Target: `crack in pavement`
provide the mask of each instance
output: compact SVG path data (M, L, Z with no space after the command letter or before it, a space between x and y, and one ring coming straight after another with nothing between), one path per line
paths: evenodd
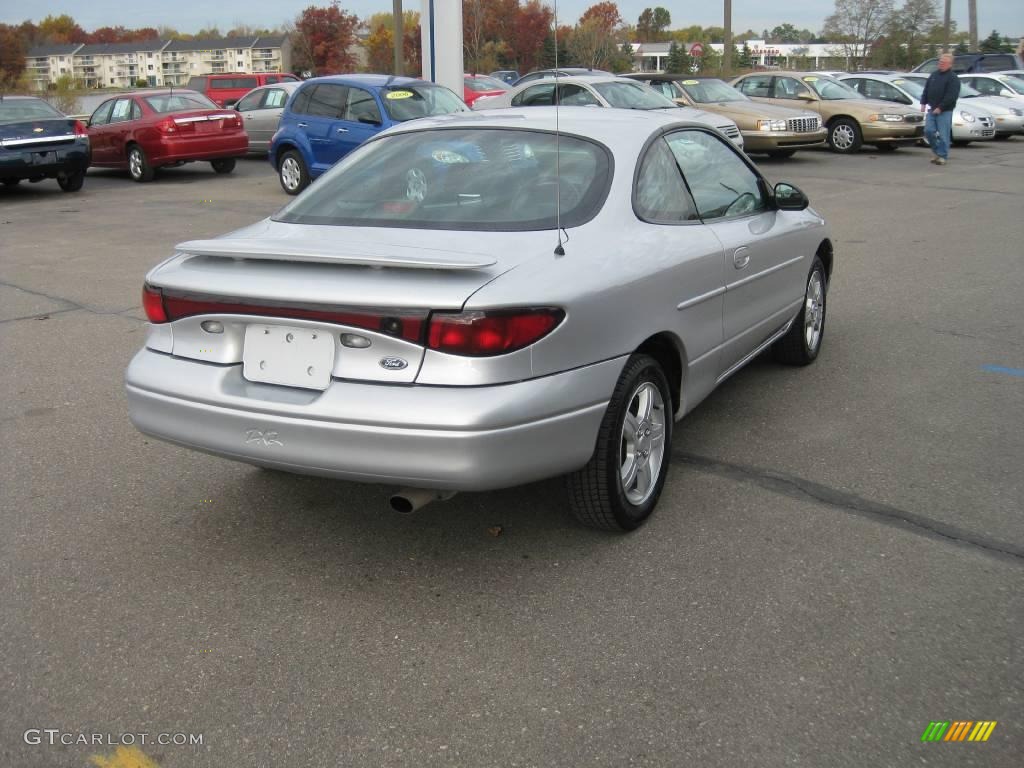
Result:
M812 500L879 522L934 539L948 541L977 550L988 555L1017 562L1024 560L1024 547L990 538L920 515L782 472L730 463L685 452L673 451L672 460L724 478L750 483L785 496L803 501Z
M128 313L137 311L140 307L136 305L120 310L107 311L84 305L69 299L26 288L0 279L0 287L10 288L65 305L65 307L51 311L43 311L32 315L0 320L0 324L40 318L80 310L97 316L124 316Z

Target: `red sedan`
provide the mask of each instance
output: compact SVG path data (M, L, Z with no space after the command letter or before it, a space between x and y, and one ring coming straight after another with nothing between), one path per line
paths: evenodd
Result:
M479 97L501 95L510 89L507 84L497 79L488 76L464 74L464 100L468 107Z
M88 129L92 151L92 167L127 168L133 180L140 182L151 181L158 167L176 166L193 161L210 161L215 172L223 174L233 171L237 157L245 156L248 149L248 139L239 113L218 107L203 95L187 90L167 90L119 94L102 103L89 119Z

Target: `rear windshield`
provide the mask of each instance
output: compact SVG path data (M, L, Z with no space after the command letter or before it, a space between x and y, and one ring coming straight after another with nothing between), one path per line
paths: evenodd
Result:
M198 109L217 109L217 105L199 93L175 93L145 97L145 101L156 113L166 113Z
M278 221L305 224L386 227L450 230L521 231L556 228L556 188L563 227L579 226L593 217L604 202L612 176L612 159L607 149L590 140L563 134L557 140L553 133L528 130L489 128L437 129L398 134L371 141L350 154L274 218ZM560 173L556 175L556 146Z
M394 86L381 88L381 96L389 116L394 122L402 122L422 117L440 115L469 110L464 102L446 87L431 85L414 85L412 86Z
M920 99L924 91L924 84L915 79L902 78L891 81L893 84L900 87L914 98Z
M1006 75L1002 75L999 79L1012 90L1019 94L1024 94L1024 79L1014 76Z
M642 84L633 82L596 82L591 85L612 107L628 109L647 110L678 108L677 104L661 94Z
M477 76L470 78L465 78L465 86L470 90L476 92L481 92L499 90L501 91L510 90L507 84L495 78L486 76Z
M27 120L61 118L65 116L41 99L7 99L0 102L0 124L18 122Z

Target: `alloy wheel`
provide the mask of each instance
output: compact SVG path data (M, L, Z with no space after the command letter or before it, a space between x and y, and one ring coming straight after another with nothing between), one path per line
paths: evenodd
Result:
M816 352L821 340L825 312L824 307L824 289L823 276L819 270L814 270L809 278L805 298L804 325L804 333L807 350L812 353Z
M664 402L659 388L653 382L645 381L639 385L630 398L622 425L620 456L620 477L623 491L630 504L637 506L644 504L654 491L662 468L665 449L666 415Z
M281 168L281 178L286 188L290 191L297 190L301 182L301 170L296 159L292 157L286 157L282 163Z

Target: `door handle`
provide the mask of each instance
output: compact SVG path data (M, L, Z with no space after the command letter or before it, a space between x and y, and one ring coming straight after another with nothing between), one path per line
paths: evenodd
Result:
M255 116L250 114L246 114L245 117L245 119L250 120L254 119Z
M308 127L306 123L302 122L297 123L297 127L304 128Z
M741 246L736 249L733 254L733 264L736 269L743 269L748 265L750 260L749 249L747 246Z
M337 128L336 132L339 133L347 133L349 129L345 128Z

